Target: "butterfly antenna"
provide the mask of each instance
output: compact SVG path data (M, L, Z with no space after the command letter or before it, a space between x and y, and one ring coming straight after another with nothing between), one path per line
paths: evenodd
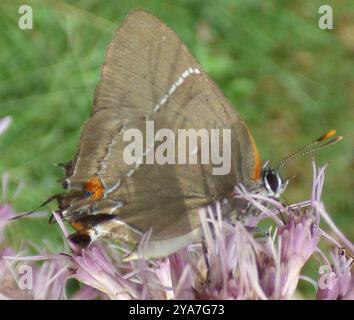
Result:
M278 165L277 168L278 169L284 166L289 162L295 159L301 158L307 155L317 153L318 151L331 145L342 140L344 136L339 136L332 138L336 133L336 130L330 130L320 137L309 144L303 146L293 152L281 160ZM323 142L327 140L329 139L331 139L330 140L324 143Z

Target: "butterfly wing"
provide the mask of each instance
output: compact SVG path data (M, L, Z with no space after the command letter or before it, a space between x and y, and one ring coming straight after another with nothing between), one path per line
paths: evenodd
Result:
M100 214L110 215L115 218L106 223L110 236L119 235L118 238L129 238L124 231L129 228L143 233L152 228L152 239L159 240L170 239L186 234L199 226L198 209L230 195L236 183L242 183L249 187L259 179L259 162L257 150L250 134L244 122L173 31L151 14L138 10L128 15L117 31L107 51L101 77L101 82L97 89L92 113L83 130L79 147L75 157L67 168L66 181L71 190L81 190L90 177L99 176L105 189L105 197L84 213L90 216ZM122 139L127 130L135 128L145 133L146 120L154 121L155 132L164 128L171 129L177 138L179 129L231 129L231 171L225 175L213 175L213 164L178 164L154 165L142 163L129 165L123 160L123 151L128 143ZM67 206L77 209L84 208L90 200L85 199L80 202L74 201ZM155 152L158 144L149 151ZM178 152L177 142L174 151Z

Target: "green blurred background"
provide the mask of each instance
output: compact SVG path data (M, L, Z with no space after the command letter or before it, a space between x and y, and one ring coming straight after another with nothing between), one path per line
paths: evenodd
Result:
M323 199L335 222L354 241L354 198L353 194L354 150L353 129L354 107L354 1L292 0L265 1L237 0L103 1L93 0L71 1L29 1L0 0L0 117L12 115L13 123L9 130L0 137L0 175L7 171L10 176L10 192L22 181L26 187L12 202L17 211L26 211L34 208L49 196L63 190L57 180L62 177L61 169L52 165L70 160L78 143L80 130L91 109L95 87L98 82L105 50L117 26L128 12L135 8L143 8L151 12L168 24L181 38L245 119L257 142L263 160L269 159L274 163L297 147L311 141L329 129L335 128L346 140L316 155L317 164L331 163L327 171ZM9 240L17 247L24 238L38 244L44 240L55 246L62 237L56 227L48 225L47 218L18 220L10 226ZM289 202L309 199L312 177L311 160L306 158L292 162L284 171L284 176L296 174L285 193ZM318 27L319 7L323 4L332 5L334 15L334 30L322 30ZM25 3L33 6L33 30L18 29L19 6ZM54 203L47 210L56 208Z

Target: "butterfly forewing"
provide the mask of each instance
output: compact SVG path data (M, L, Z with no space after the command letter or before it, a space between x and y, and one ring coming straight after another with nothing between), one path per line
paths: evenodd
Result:
M66 179L70 189L81 189L88 179L95 176L100 178L105 189L105 197L94 204L94 209L88 210L86 214L107 214L112 215L137 230L145 232L152 228L152 239L167 239L182 235L196 228L199 223L198 209L215 201L228 197L237 183L249 184L257 182L259 161L252 137L237 113L191 55L175 33L155 17L143 11L136 11L129 14L117 31L107 51L101 77L101 81L97 89L92 113L83 130L79 147L75 157L68 169ZM128 143L123 140L124 133L131 128L136 128L145 133L146 120L154 121L155 131L166 128L173 130L177 138L177 129L231 129L231 148L232 156L230 173L223 175L213 175L213 164L145 164L146 156L140 165L126 163L123 158L123 152ZM159 143L150 151L154 152ZM178 149L176 140L176 155ZM145 152L149 146L145 145Z

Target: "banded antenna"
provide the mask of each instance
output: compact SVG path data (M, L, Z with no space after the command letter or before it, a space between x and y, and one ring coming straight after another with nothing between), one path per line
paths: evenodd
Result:
M336 129L335 131L334 129L327 132L323 135L317 139L310 143L299 148L281 160L276 168L277 169L278 169L284 166L289 162L295 159L301 158L307 155L317 153L318 151L331 145L342 140L344 136L339 136L332 138L336 133Z

